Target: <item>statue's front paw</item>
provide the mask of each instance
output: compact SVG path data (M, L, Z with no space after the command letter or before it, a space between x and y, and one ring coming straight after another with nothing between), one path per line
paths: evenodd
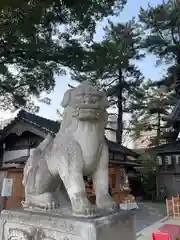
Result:
M100 198L96 200L96 203L99 208L106 209L113 211L117 211L119 208L119 204L113 200L111 196L109 195L103 195L99 197Z

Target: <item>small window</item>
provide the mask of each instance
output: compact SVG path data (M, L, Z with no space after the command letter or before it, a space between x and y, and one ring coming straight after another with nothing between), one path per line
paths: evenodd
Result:
M173 179L175 182L180 182L180 176L176 175L178 176L174 176Z
M180 165L180 155L177 155L175 156L176 160L176 164L179 165Z
M157 165L161 166L162 164L162 157L161 156L157 156L156 159Z
M171 164L172 166L172 157L170 156L165 156L165 161L166 165L170 166Z

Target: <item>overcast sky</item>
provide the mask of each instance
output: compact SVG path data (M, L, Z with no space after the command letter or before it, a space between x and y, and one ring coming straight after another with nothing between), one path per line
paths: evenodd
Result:
M53 92L48 96L51 100L52 101L50 106L43 104L40 105L40 110L38 114L44 117L49 118L56 121L57 117L56 110L61 108L60 107L60 103L62 99L64 93L68 88L68 83L70 83L70 76L66 75L66 76L57 77L56 80L56 86ZM138 16L138 14L140 7L147 8L149 2L153 5L157 5L157 4L162 2L162 0L150 0L152 1L140 0L136 1L132 0L128 0L128 2L124 10L120 15L119 17L115 18L112 19L115 21L119 21L124 22L129 20L134 16ZM163 75L165 71L163 66L156 68L155 66L156 60L154 56L148 56L140 62L139 61L138 65L140 69L143 73L146 78L150 78L153 80L157 80ZM96 41L100 41L103 37L103 28L106 24L108 22L104 20L100 23L98 23L95 38ZM1 118L5 118L9 117L9 114L2 113L0 117Z

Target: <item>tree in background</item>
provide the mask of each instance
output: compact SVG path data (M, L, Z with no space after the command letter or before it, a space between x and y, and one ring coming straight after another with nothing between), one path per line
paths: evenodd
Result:
M161 82L162 84L173 87L175 85L176 94L180 96L180 26L180 2L177 0L168 0L166 4L164 0L163 3L155 7L148 6L150 7L146 10L141 8L139 17L140 21L143 25L146 31L145 32L144 42L142 46L143 47L148 50L148 52L155 54L158 59L157 65L163 63L167 64L168 68L167 74Z
M150 80L141 85L141 87L136 90L136 94L140 97L132 100L131 107L132 109L136 109L131 116L131 132L133 139L137 140L138 139L142 139L143 134L149 132L150 141L149 146L157 146L160 144L175 140L177 137L177 132L172 130L171 126L166 123L163 119L163 116L168 115L171 108L175 105L177 100L176 95L174 91L169 91L165 92L162 88L158 88L157 86L153 86L153 82ZM147 141L148 136L147 135L143 141Z
M141 159L139 159L142 165L144 170L142 176L142 181L144 193L144 196L146 200L151 200L151 201L155 200L157 194L156 180L156 155L153 153L143 153L139 158Z
M54 75L61 75L65 73L66 68L75 69L80 67L83 60L83 49L80 41L91 41L95 31L96 21L100 20L104 17L118 13L122 8L127 0L120 0L86 1L40 1L35 0L29 1L17 1L3 0L0 4L0 90L1 108L18 108L28 103L32 104L32 96L39 97L41 92L50 92L55 86ZM83 35L80 39L76 41L75 36Z
M123 125L123 113L130 113L129 104L130 100L131 102L131 97L134 93L134 89L138 88L142 82L143 78L141 73L135 64L133 60L139 60L143 56L140 51L141 45L140 47L141 35L140 28L133 18L132 20L125 23L119 23L115 24L111 22L104 28L105 34L103 41L99 43L95 42L91 45L86 47L86 54L82 67L76 71L73 72L73 80L80 82L88 79L89 80L100 89L102 89L106 91L109 98L110 106L117 108L117 128L116 135L117 143L122 144L122 139L124 126Z

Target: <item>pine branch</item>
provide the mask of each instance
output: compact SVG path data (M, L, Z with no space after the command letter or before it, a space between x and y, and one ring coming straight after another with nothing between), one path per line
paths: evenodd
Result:
M110 130L108 131L116 132L116 130L112 128L108 127L106 127L105 130Z

